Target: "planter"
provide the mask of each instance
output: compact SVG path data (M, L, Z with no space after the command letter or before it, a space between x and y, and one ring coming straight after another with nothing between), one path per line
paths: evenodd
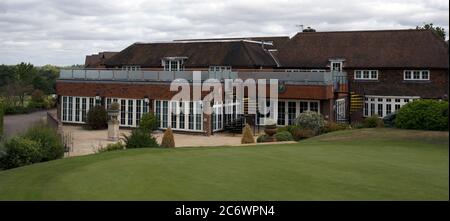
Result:
M119 110L107 110L108 116L115 117L117 117L119 114Z
M277 131L276 125L266 125L264 130L265 134L267 134L268 135L267 142L274 142L275 140L274 135Z

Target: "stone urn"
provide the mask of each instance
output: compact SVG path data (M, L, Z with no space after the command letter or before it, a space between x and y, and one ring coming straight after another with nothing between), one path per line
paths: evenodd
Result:
M267 119L266 118L264 131L267 136L268 136L267 141L268 142L274 142L275 140L274 134L277 132L276 121L272 119Z
M117 103L112 103L107 111L109 117L108 124L108 140L115 141L119 140L119 123L118 118L120 111L120 105Z

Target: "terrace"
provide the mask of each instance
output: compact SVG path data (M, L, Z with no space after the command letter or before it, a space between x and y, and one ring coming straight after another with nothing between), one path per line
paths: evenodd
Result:
M335 93L336 92L346 91L347 77L346 72L338 72L334 71L320 72L304 71L294 72L282 70L275 70L271 71L247 71L243 72L227 71L197 71L200 73L202 81L212 78L222 81L225 79L235 79L239 78L244 80L249 78L258 79L277 79L287 84L300 85L333 85ZM170 82L176 79L182 78L192 82L194 71L158 71L142 70L132 71L113 69L61 69L59 80L93 81L111 81L134 82Z

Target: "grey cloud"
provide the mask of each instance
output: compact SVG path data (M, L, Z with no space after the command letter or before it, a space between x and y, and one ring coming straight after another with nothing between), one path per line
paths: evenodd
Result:
M208 1L196 0L138 0L134 1L114 0L49 0L45 1L31 0L1 0L0 5L0 63L12 64L24 61L40 65L47 63L65 65L84 63L84 55L101 51L119 51L134 42L142 42L192 38L282 35L293 36L298 30L297 25L311 26L319 31L344 30L412 28L425 22L432 22L436 25L444 27L448 31L449 25L448 18L449 2L444 0L416 0L412 1L394 0L363 1L353 0L344 1L284 0L265 0L261 1L251 0Z

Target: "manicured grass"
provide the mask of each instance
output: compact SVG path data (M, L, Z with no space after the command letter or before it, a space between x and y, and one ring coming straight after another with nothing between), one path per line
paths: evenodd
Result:
M296 144L231 147L161 149L139 149L111 152L38 164L0 172L0 200L195 200L449 200L449 169L448 132L434 132L386 129L363 129L336 132L313 138Z

